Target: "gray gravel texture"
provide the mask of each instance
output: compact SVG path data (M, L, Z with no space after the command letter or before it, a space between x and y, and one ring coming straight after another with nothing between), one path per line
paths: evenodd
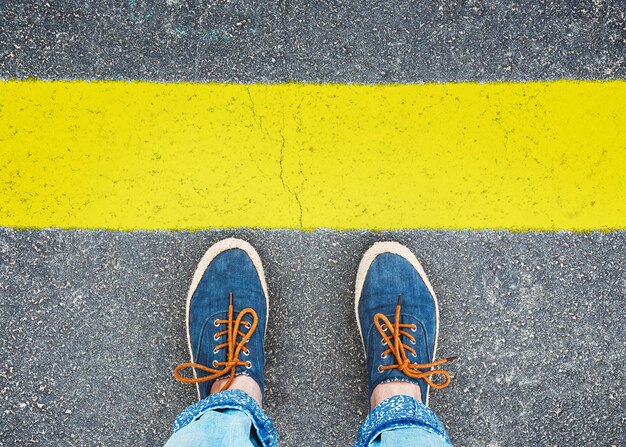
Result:
M286 0L220 1L163 0L151 1L74 0L44 2L39 0L17 1L0 0L0 78L89 79L140 79L162 81L182 81L282 82L287 81L361 83L452 81L539 80L564 78L587 79L617 79L626 77L626 4L625 0L591 1L486 0L386 1L373 0L331 1Z
M457 446L561 446L580 445L623 446L626 442L626 400L624 308L626 304L625 232L601 233L532 233L441 231L356 232L275 230L220 230L197 232L18 231L0 228L0 445L65 445L162 445L176 413L195 400L195 387L175 382L171 369L188 358L184 326L185 295L196 264L209 245L232 234L250 241L262 256L269 285L271 308L267 345L267 411L275 421L282 446L351 446L358 426L367 413L366 382L362 350L353 313L353 292L356 270L362 253L375 241L396 240L409 246L420 258L440 300L441 317L440 356L460 355L460 359L447 367L454 377L451 387L431 394L431 406L440 416Z

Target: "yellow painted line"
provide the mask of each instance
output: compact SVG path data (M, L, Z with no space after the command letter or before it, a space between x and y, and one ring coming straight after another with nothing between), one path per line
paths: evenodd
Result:
M598 82L569 81L528 83L393 85L380 86L292 84L260 85L123 82L0 81L0 225L21 228L194 229L229 227L372 229L414 228L544 230L613 230L626 228L626 81Z

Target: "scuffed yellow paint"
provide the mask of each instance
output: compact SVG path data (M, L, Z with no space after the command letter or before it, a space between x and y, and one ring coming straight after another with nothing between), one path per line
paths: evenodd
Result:
M298 84L258 85L124 82L0 81L0 225L22 228L193 229L228 227L371 229L411 228L545 230L610 230L626 228L626 197L624 193L626 165L626 82L569 81L525 83L394 85L332 85Z

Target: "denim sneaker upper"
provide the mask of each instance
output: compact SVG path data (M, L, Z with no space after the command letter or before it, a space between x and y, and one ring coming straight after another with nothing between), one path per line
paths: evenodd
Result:
M216 255L207 266L188 303L188 333L193 362L180 364L174 373L177 379L189 383L197 383L200 400L210 394L211 387L217 379L228 379L221 389L227 389L235 375L245 374L253 378L264 393L264 343L267 313L267 299L261 276L247 252L240 248L229 248ZM194 378L185 378L179 375L181 370L190 367L194 368ZM251 247L254 256L258 256Z
M427 405L429 386L442 388L448 385L450 377L446 371L431 369L449 360L444 359L434 362L438 323L438 316L436 298L414 265L406 258L396 253L382 251L371 256L375 256L367 268L360 293L357 297L356 310L365 350L367 369L369 373L369 395L379 383L393 381L404 381L419 384L423 403ZM441 374L445 380L440 383L433 382L430 377L435 374ZM390 244L391 248L400 247L400 251L409 250L396 243L376 244L371 250L384 244ZM415 258L414 262L419 265Z

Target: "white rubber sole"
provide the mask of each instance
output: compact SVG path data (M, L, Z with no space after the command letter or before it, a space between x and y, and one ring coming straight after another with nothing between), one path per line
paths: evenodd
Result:
M355 312L359 333L361 336L363 348L365 353L365 348L358 311L358 307L360 298L367 273L372 263L377 256L384 253L390 253L398 255L404 258L414 267L432 295L435 303L436 321L436 330L433 357L433 361L436 357L439 326L439 313L437 297L428 279L422 266L413 253L405 246L397 242L377 242L365 252L360 262L356 277L355 288ZM426 406L429 402L429 395L430 387L427 385Z
M268 321L269 313L269 298L266 280L260 257L254 248L247 242L240 239L232 238L227 238L216 243L207 250L199 262L195 272L187 295L186 306L186 328L188 344L191 361L195 362L192 346L189 327L190 311L190 305L192 297L202 278L208 266L212 261L216 257L223 252L232 249L240 249L248 255L256 269L258 273L266 301L266 322ZM196 384L199 401L200 395L199 384ZM195 367L193 370L194 377L197 378ZM267 330L267 324L265 330Z

